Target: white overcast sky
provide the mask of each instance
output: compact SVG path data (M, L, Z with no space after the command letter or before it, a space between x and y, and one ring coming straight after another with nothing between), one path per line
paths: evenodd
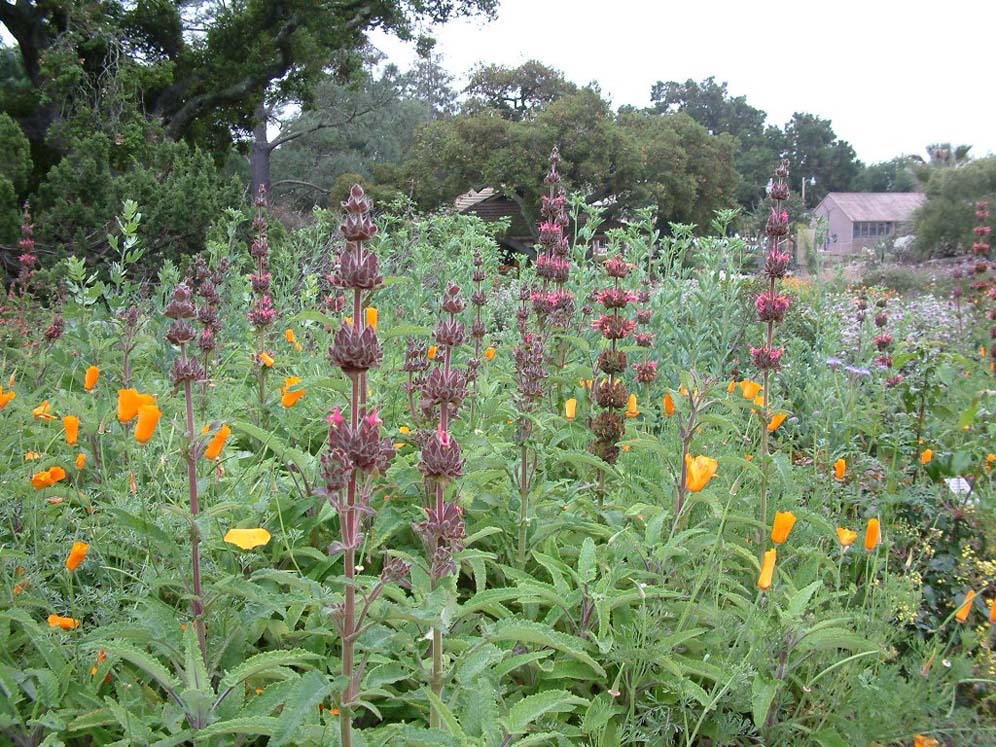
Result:
M829 118L838 137L851 143L860 159L871 164L905 153L922 154L927 143L972 144L975 158L996 152L996 100L992 83L996 5L992 0L949 0L941 2L879 0L814 2L732 2L728 0L684 0L677 2L635 0L501 0L495 19L457 20L432 30L444 65L462 84L471 66L481 61L514 65L533 58L562 71L568 79L581 85L596 80L613 105L648 106L651 85L658 80L700 80L711 75L727 83L731 95L744 95L750 104L768 113L769 124L784 125L797 110ZM404 70L414 60L414 46L378 33L370 40Z

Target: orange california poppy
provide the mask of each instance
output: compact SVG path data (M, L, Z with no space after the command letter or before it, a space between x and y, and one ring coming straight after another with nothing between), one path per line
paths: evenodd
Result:
M219 457L220 453L231 433L231 428L226 424L222 424L218 431L214 435L208 443L204 452L204 457L209 460L215 460Z
M43 400L39 405L32 410L32 414L35 418L45 420L53 420L58 418L50 413L51 406L48 400Z
M843 480L845 476L846 472L846 460L843 458L838 458L834 463L833 467L834 471L835 478L838 480Z
M54 628L57 627L63 630L70 630L80 626L80 621L77 619L69 617L64 617L52 614L48 618L48 622L49 626Z
M260 352L258 355L258 359L265 367L269 368L274 365L274 360L271 355L266 352Z
M867 523L864 542L864 547L867 552L871 552L877 547L881 540L881 532L879 518L871 518Z
M117 419L122 423L129 422L138 416L140 408L145 405L155 404L156 398L152 395L144 394L139 392L135 389L120 389L118 393Z
M718 468L718 462L714 459L710 457L702 455L693 458L690 454L686 454L685 457L687 471L686 485L687 489L692 492L699 492L705 487L715 474Z
M32 476L31 483L34 488L39 490L49 487L66 478L66 472L61 466L54 466L46 470L36 473Z
M675 404L669 392L665 394L664 401L664 408L665 414L669 417L673 415L675 411Z
M958 622L965 623L971 611L976 594L974 590L969 590L966 595L962 603L959 607L955 615L955 618Z
M161 418L162 413L156 404L145 404L140 406L138 414L138 422L135 431L135 437L136 441L143 444L149 441L153 435Z
M576 416L577 400L576 398L571 398L565 401L565 418L568 420L574 420Z
M11 400L12 400L16 397L16 393L11 390L4 393L1 385L0 387L0 410L4 410Z
M751 400L755 399L761 391L762 387L761 385L750 380L745 380L740 383L741 390L744 399Z
M71 415L63 416L63 422L65 433L66 441L68 445L76 445L78 442L78 438L80 422L78 417Z
M845 548L851 546L858 536L859 532L842 527L837 527L836 534L840 545Z
M627 418L635 418L639 416L639 411L637 407L637 399L636 394L630 394L629 397L627 410L625 414Z
M926 465L932 460L933 454L932 449L928 448L924 449L920 456L920 461L922 465Z
M75 465L78 471L84 469L86 463L87 457L84 452L80 452L77 456L75 460Z
M375 333L378 327L378 322L379 316L377 307L373 306L365 308L365 319L366 325L372 328Z
M67 568L70 572L75 572L79 566L83 563L89 549L89 544L81 541L75 541L67 558L65 563Z
M773 579L773 574L777 557L777 550L773 548L765 552L763 562L757 582L758 589L762 591L766 591L770 589Z
M282 396L281 403L284 408L291 408L305 395L306 390L302 389L291 391L291 387L295 386L301 382L300 377L286 377L284 386L281 389Z
M491 361L495 359L496 353L496 348L489 346L484 352L484 356L486 360Z
M98 382L100 374L100 370L97 366L91 365L85 371L84 385L86 392L91 392L96 386Z
M771 534L771 540L776 544L781 544L786 541L796 521L796 517L792 511L786 512L776 512Z
M787 415L783 413L780 413L773 415L771 419L767 425L767 429L769 432L773 432L779 428L781 424L785 421Z

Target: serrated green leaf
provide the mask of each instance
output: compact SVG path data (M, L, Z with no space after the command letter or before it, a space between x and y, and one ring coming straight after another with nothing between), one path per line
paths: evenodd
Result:
M311 670L300 678L284 706L273 731L269 745L275 747L291 743L299 729L309 717L317 718L318 706L331 691L332 687L328 679L315 670Z
M180 683L159 661L144 651L119 641L98 641L85 644L88 649L103 649L109 658L115 657L129 662L157 681L181 707L186 707L179 695Z
M423 691L427 697L431 706L437 713L449 732L455 737L462 741L467 741L467 736L464 732L455 716L446 704L434 693L426 687Z
M591 537L586 537L583 541L578 560L578 575L579 581L583 584L589 584L595 580L597 571L596 566L596 550L594 542Z
M580 638L553 630L542 624L528 621L508 620L500 621L494 625L488 637L492 640L507 640L522 643L531 643L556 649L587 664L601 677L606 677L605 671L585 650L585 642Z
M751 691L752 712L755 724L759 729L765 724L771 704L778 689L778 683L771 680L757 673L753 679Z
M822 581L817 580L795 592L789 601L786 608L786 613L792 618L797 618L801 616L812 597L819 590L822 585Z
M281 667L302 666L320 657L303 649L268 651L254 655L226 673L219 685L219 694L216 706L220 703L237 684L249 678Z
M520 734L525 732L530 724L547 714L573 711L579 705L588 705L589 701L566 690L547 690L524 698L511 707L507 715L502 722L509 734Z
M198 731L195 737L195 742L200 742L216 736L240 734L254 736L269 736L273 734L278 721L276 717L254 716L240 717L214 723Z
M189 624L183 632L184 650L185 681L188 689L213 694L211 687L210 678L201 654L194 626Z

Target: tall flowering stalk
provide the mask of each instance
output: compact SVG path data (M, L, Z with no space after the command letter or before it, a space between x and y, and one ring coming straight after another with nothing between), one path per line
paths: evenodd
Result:
M772 205L766 227L766 233L769 239L769 246L763 273L768 281L768 287L756 297L755 305L759 320L767 325L765 343L760 347L751 347L751 353L755 367L762 373L762 423L770 422L770 391L772 374L780 369L784 349L774 345L774 325L781 323L790 304L789 298L777 292L777 281L785 276L791 256L782 246L789 231L789 216L782 203L789 197L789 188L786 180L789 174L788 161L784 159L776 170L770 193ZM769 444L769 429L761 426L761 439L762 478L760 492L760 530L758 542L758 553L763 557L764 537L767 533L767 515Z
M252 226L255 235L250 245L250 254L256 263L255 272L251 274L250 279L255 298L253 305L248 314L249 321L255 329L257 339L255 359L257 370L257 380L258 420L262 422L265 404L266 384L266 374L273 361L266 349L267 334L276 319L276 312L270 294L272 279L268 264L269 253L268 234L268 226L265 211L267 200L265 188L261 187L255 201L256 211Z
M425 508L427 519L412 526L425 546L433 588L444 578L456 572L457 568L453 555L462 549L465 531L461 508L456 503L445 501L445 488L462 474L464 463L459 442L450 432L451 423L467 395L467 373L454 366L453 353L466 339L465 325L456 318L467 306L458 286L450 283L444 292L441 305L445 317L438 322L434 332L434 339L442 356L442 363L434 366L422 379L420 387L420 406L424 414L436 413L438 417L435 433L422 434L419 468L425 478L427 492L432 503ZM432 667L430 687L437 696L441 696L443 681L443 630L437 626L432 629ZM433 706L430 715L430 726L439 728L441 721L440 715Z
M635 397L631 398L627 388L619 375L626 370L628 364L625 352L619 349L619 343L633 333L637 323L623 315L628 305L638 299L637 294L622 287L622 280L629 275L631 268L619 255L607 260L603 265L603 269L612 282L612 286L596 292L594 298L605 310L592 324L592 328L598 331L609 342L609 348L601 351L595 369L606 376L595 383L593 395L595 403L602 411L592 419L592 427L595 437L589 448L594 454L610 464L616 463L619 455L618 443L625 433L625 423L621 413L625 411L635 417L636 412Z
M566 196L557 167L560 162L559 150L554 146L549 159L550 168L544 180L550 190L541 199L541 222L539 226L539 241L541 249L535 263L536 274L541 280L540 287L534 288L531 295L532 305L538 321L538 330L546 335L548 323L554 329L567 329L575 316L575 304L573 293L566 286L570 273L570 242L564 232L569 222ZM566 348L562 348L559 364L562 364Z
M386 562L379 583L365 595L361 609L357 610L356 553L362 542L362 518L374 514L370 502L373 487L372 478L385 472L396 453L390 439L381 437L381 421L376 410L368 410L366 399L366 373L382 363L383 353L375 331L362 312L364 296L383 286L377 257L366 244L378 232L370 216L372 204L359 185L354 185L344 206L346 215L340 230L346 241L331 278L333 284L351 297L352 315L335 333L328 355L331 363L341 369L352 383L348 421L336 407L328 418L329 432L328 450L321 458L321 480L315 492L328 501L338 514L341 538L332 547L332 552L343 552L345 584L343 603L337 607L335 617L342 640L342 674L347 680L340 694L340 742L343 747L351 747L353 711L363 671L356 661L355 645L367 612L387 583L400 581L407 572L407 566L397 559Z
M207 651L199 548L200 538L196 521L200 512L196 466L199 457L203 450L203 444L198 443L198 435L195 430L192 383L205 380L205 372L200 362L189 354L188 347L197 335L190 321L198 315L193 302L193 295L186 283L180 283L175 289L171 300L164 310L164 315L172 321L166 336L168 341L180 348L180 357L174 360L171 372L171 380L175 390L182 387L185 396L187 442L185 452L188 471L188 483L191 517L192 586L191 609L194 626L203 660L207 661Z
M654 333L648 328L652 318L652 309L647 305L650 300L650 291L645 288L636 293L636 301L639 305L636 311L636 327L633 334L635 343L643 350L643 360L633 363L635 378L638 383L653 383L658 377L658 362L649 360L649 352L654 346Z
M29 203L25 202L23 207L22 220L20 229L21 235L17 246L21 252L18 258L19 262L19 269L15 284L22 298L22 308L28 294L30 285L35 271L34 269L37 263L37 256L35 252L36 243L33 238L34 228Z
M482 360L482 346L486 331L482 312L487 303L487 297L483 289L483 283L486 278L483 258L479 250L475 252L473 261L474 267L472 278L474 285L474 290L471 295L471 303L474 308L474 317L470 334L474 341L474 355L467 362L468 377L474 388L474 397L471 403L471 419L473 423L478 389L478 375Z
M197 296L202 300L196 318L203 328L197 342L201 355L201 363L205 373L205 378L202 388L202 410L206 396L207 378L210 374L210 365L213 354L217 347L217 335L221 328L221 323L217 312L222 300L217 289L223 282L229 266L228 258L222 258L216 267L212 269L204 255L199 255L195 258L194 269Z
M530 450L533 422L529 415L542 399L546 391L544 382L549 376L549 370L546 365L546 351L544 339L539 333L529 329L530 312L529 308L530 292L524 286L520 292L520 304L516 314L520 341L513 350L515 370L514 378L517 390L515 402L520 415L515 438L519 448L517 473L515 479L519 497L518 543L516 559L520 569L525 566L528 545L529 501L538 463L538 456Z

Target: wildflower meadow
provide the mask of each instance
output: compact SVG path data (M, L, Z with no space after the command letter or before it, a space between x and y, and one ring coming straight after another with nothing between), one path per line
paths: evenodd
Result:
M988 205L977 204L972 259L953 280L953 294L905 296L880 287L850 285L837 273L802 275L793 254L788 162L773 163L764 239L756 244L732 232L736 210L719 210L708 227L672 223L666 232L641 212L596 242L602 214L567 192L558 150L532 159L540 191L534 258L499 252L495 224L451 211L422 215L403 202L375 202L357 185L295 228L280 222L264 189L244 206L215 216L204 252L150 262L141 204L125 201L109 241L114 253L101 268L73 255L45 267L37 255L30 205L22 216L18 263L0 307L0 743L28 747L221 745L526 747L531 746L819 747L996 745L996 335Z

